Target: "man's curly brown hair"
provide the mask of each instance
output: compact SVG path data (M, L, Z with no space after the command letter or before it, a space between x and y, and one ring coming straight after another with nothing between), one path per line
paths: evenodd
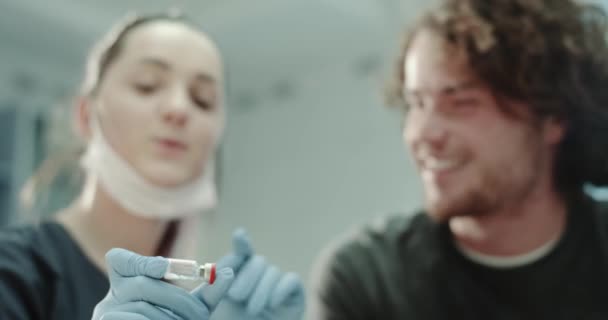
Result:
M464 50L470 62L469 66L474 75L490 87L496 96L527 102L535 119L554 117L566 125L566 134L557 151L555 170L555 182L558 190L567 194L580 189L586 183L602 186L608 185L608 45L606 39L607 17L602 8L591 4L584 4L569 0L443 0L441 4L423 15L406 34L395 68L395 73L388 90L388 102L394 105L406 106L403 94L405 56L416 33L422 29L429 30L439 35L446 41Z

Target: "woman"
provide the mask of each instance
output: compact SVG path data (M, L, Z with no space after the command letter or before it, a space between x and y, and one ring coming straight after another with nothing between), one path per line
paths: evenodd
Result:
M128 311L136 317L146 299L137 297L135 306L113 299L125 292L143 294L141 281L131 283L132 278L143 279L163 287L161 295L175 297L197 313L215 310L204 297L212 296L218 304L227 289L225 309L255 313L270 312L270 292L282 282L287 282L290 296L301 296L301 286L295 276L282 274L248 249L239 251L223 260L218 280L224 287L205 293L211 287L201 287L191 294L180 288L152 278L156 274L121 274L120 270L140 270L136 264L148 260L137 255L191 258L196 252L198 218L201 213L215 206L216 199L213 181L213 159L224 125L223 86L223 68L220 54L214 43L194 26L178 17L165 15L130 19L112 30L97 44L89 57L81 96L75 113L79 131L87 144L81 161L87 175L78 198L67 208L58 213L56 221L43 222L38 226L26 226L3 231L0 239L0 319L90 319L94 307L108 291L108 271L113 288L96 312L96 317L107 313ZM160 310L156 315L167 315L167 309L182 318L204 319L208 317L180 311L187 307L164 305L159 309L151 302L145 306ZM109 270L104 260L107 251L116 247L129 249L109 257ZM251 248L243 235L237 235L237 245ZM160 263L160 271L164 270L166 259L149 258ZM236 274L233 287L231 268Z

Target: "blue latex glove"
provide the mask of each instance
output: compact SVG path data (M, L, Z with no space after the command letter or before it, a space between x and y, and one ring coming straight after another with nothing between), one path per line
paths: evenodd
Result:
M305 295L303 286L298 276L293 273L282 273L277 267L270 264L263 257L255 255L249 239L244 230L240 229L234 232L233 239L234 253L222 258L217 264L218 268L228 266L234 269L236 273L236 278L227 294L212 314L211 320L297 320L302 318L305 306Z
M234 279L233 269L228 268L218 268L217 278L213 285L204 284L191 294L183 289L160 280L164 275L169 264L168 260L162 257L144 257L123 249L112 249L106 255L110 284L110 290L104 299L95 307L92 320L160 320L164 319L201 320L208 320L212 312L230 287Z

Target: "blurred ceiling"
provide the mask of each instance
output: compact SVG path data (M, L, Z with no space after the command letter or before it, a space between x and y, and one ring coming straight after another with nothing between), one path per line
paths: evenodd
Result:
M0 6L0 37L3 55L10 55L11 51L27 64L24 68L32 68L36 60L55 61L54 69L46 73L77 80L84 60L84 55L95 38L107 30L113 23L131 12L161 12L173 8L179 8L194 20L217 41L227 61L229 82L232 90L254 90L291 77L298 77L337 63L358 62L374 65L370 60L379 59L394 47L397 33L407 17L418 12L425 1L373 0L213 0L187 1L145 0L118 0L96 1L62 0L45 1L35 0L4 1Z

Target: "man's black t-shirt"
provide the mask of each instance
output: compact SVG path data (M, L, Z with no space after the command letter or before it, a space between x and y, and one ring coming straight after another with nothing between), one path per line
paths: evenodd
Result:
M109 283L105 275L91 263L78 246L62 226L53 222L47 222L32 226L22 226L0 230L0 319L13 320L62 320L71 319L80 320L91 319L93 308L105 295L109 288Z
M464 257L454 245L447 225L434 223L424 212L413 216L402 215L391 217L356 232L345 241L327 251L321 260L318 271L314 273L310 317L316 320L401 319L431 320L440 319L509 319L608 319L608 275L607 250L608 210L600 203L585 198L575 202L568 210L568 224L565 232L554 249L541 259L525 266L506 269L496 269L479 265Z

